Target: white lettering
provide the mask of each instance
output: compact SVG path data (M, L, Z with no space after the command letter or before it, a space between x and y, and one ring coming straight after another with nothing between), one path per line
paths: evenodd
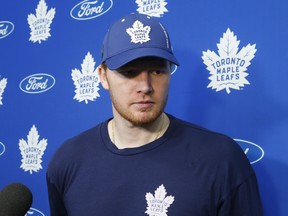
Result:
M48 79L47 79L43 82L36 82L43 79L43 77L32 77L28 80L28 84L26 86L26 90L35 90L42 89L42 90L47 88Z
M102 13L103 9L104 2L103 1L101 5L92 7L90 6L92 3L86 2L81 5L81 9L78 13L78 16L81 17L86 16L90 16L94 14L98 14ZM98 1L94 2L93 3L97 3Z
M219 60L212 64L213 68L215 69L223 66L230 65L241 66L241 67L245 65L245 60L238 58L234 57L236 58L227 58Z

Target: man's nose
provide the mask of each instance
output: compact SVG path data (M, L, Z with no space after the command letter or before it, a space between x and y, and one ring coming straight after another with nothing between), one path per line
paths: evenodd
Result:
M142 71L137 77L137 86L139 94L141 92L146 94L152 92L153 88L152 89L151 74L147 71Z

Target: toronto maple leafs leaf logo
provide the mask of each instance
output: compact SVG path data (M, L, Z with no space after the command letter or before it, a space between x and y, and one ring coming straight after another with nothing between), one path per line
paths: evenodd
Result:
M97 72L97 68L95 68L95 63L93 58L89 51L84 59L82 64L81 65L81 71L77 69L73 69L71 75L74 82L75 87L76 87L74 99L78 100L80 102L85 101L86 105L90 99L91 102L92 101L96 100L100 96L98 92L99 90L99 84L100 80Z
M218 50L218 55L213 51L208 50L203 52L202 58L204 63L207 67L206 68L210 71L210 75L209 80L212 80L207 87L208 88L216 89L216 91L220 91L225 89L228 94L231 92L230 88L238 90L246 84L250 84L246 78L248 75L247 68L250 64L250 62L254 57L257 50L255 48L256 44L253 45L249 44L242 48L238 53L238 47L240 42L235 34L228 28L226 32L220 40L220 44L217 44Z
M46 148L47 144L47 139L41 139L39 142L39 135L36 127L33 125L27 137L27 141L23 139L19 139L19 147L21 152L22 158L21 163L22 161L22 163L20 167L21 168L25 171L29 171L31 175L33 171L38 172L42 167L41 162L42 164L42 157Z
M157 17L161 17L165 12L168 12L167 8L165 7L167 4L166 0L159 0L155 1L145 0L136 0L138 7L137 11L141 14L145 14L151 16Z
M2 96L6 87L7 83L7 78L2 78L4 79L0 79L0 105L3 105L2 101L3 97L4 96Z
M41 41L46 41L48 37L50 37L51 36L50 31L50 26L54 17L56 12L55 8L51 8L48 12L47 10L48 8L46 4L45 0L40 0L40 1L36 9L36 15L32 14L28 14L28 23L31 30L29 40L35 43L35 42L39 42L40 45Z
M151 28L150 26L146 26L144 27L143 23L138 20L137 20L133 23L132 28L127 28L126 31L130 36L131 38L131 42L136 44L137 43L141 43L141 44L149 41L150 39L149 35Z
M167 216L168 209L170 206L174 201L174 196L167 196L166 197L167 193L165 188L162 183L162 185L158 187L155 191L154 197L150 192L146 193L146 197L147 205L147 210L144 212L150 216Z

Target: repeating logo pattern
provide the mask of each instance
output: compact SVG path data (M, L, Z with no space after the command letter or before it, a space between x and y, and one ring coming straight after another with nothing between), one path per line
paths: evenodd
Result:
M3 100L3 94L5 89L7 85L7 78L2 78L4 79L0 79L0 106L3 105L2 98Z
M136 0L137 6L138 4L138 8L137 10L139 13L149 15L149 16L160 17L166 12L168 12L167 8L165 7L167 4L168 3L164 0Z
M104 14L110 10L113 5L113 1L111 0L95 0L93 1L85 0L81 2L74 6L70 12L71 17L77 20L87 20L95 18L100 16Z
M14 28L14 24L12 22L6 21L0 21L0 39L4 38L11 34L13 32Z
M146 196L147 206L147 210L144 212L150 216L167 216L168 208L173 204L174 200L174 196L166 196L167 194L165 187L164 188L163 184L157 188L154 195L149 192L147 193L146 194L145 198Z
M19 148L21 152L22 158L21 163L22 161L22 163L20 167L21 168L25 171L29 171L31 175L34 172L38 172L42 167L41 162L42 164L42 157L47 146L47 139L41 139L39 142L39 135L36 127L33 125L27 137L27 141L23 139L19 139Z
M40 1L36 9L36 15L32 14L28 14L28 23L31 30L30 34L30 38L29 40L35 43L35 42L39 42L39 44L43 41L45 41L51 36L50 31L50 26L54 17L56 12L55 8L51 8L51 9L47 11L48 8L46 4L45 0L40 0Z
M41 73L37 74L34 74L30 75L22 80L19 85L19 87L23 92L31 94L35 94L42 93L49 90L50 89L55 85L55 79L52 75Z
M247 71L247 67L250 65L250 61L254 58L254 55L257 50L255 48L256 44L253 45L249 44L238 52L238 46L240 42L237 38L237 36L228 28L226 32L220 40L220 44L217 44L218 50L218 55L213 51L208 50L203 52L202 58L204 63L207 67L210 72L209 80L212 80L207 87L208 88L216 89L216 91L220 91L225 89L228 94L231 92L230 88L238 90L246 84L250 84L246 78L248 75Z
M132 28L127 28L126 31L130 36L131 38L131 42L136 44L137 43L142 43L140 44L150 41L149 33L150 33L151 28L150 26L146 26L144 27L143 23L138 20L136 20L133 24Z
M84 59L82 64L81 65L81 71L77 69L73 69L71 75L74 82L75 87L76 87L74 99L79 101L80 102L85 101L86 105L90 99L90 101L94 101L100 96L98 92L99 90L99 84L100 80L98 76L97 69L96 67L95 69L95 63L94 59L90 53L91 52L88 52Z

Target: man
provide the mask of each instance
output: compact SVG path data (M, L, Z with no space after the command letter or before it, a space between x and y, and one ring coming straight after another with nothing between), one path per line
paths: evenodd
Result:
M242 150L232 139L224 135L213 132L176 118L163 112L167 101L171 70L173 64L180 65L173 54L168 34L164 27L155 19L139 14L131 14L120 19L114 23L106 34L103 45L102 62L98 69L100 79L104 89L109 90L112 102L113 117L91 129L69 140L59 148L50 162L47 173L47 180L51 212L51 216L62 215L76 216L85 215L110 216L138 216L142 215L159 216L263 216L262 208L255 174Z

